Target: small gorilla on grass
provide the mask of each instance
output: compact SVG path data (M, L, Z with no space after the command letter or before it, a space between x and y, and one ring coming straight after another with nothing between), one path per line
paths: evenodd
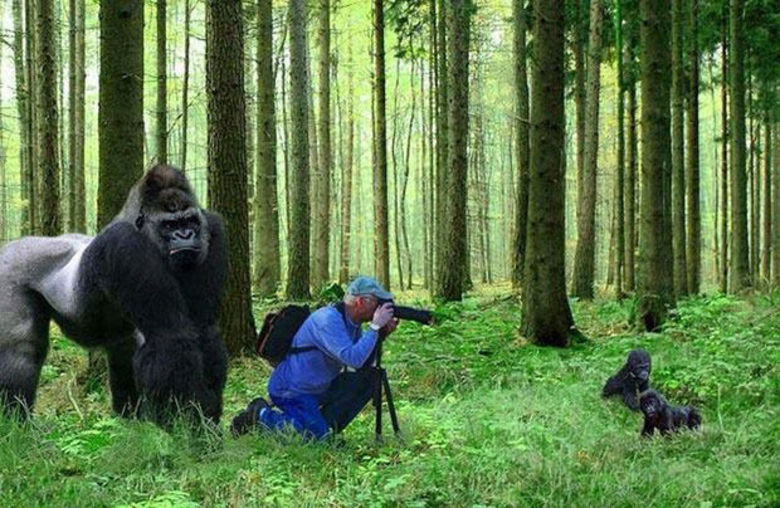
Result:
M644 415L644 424L641 432L642 436L652 436L657 428L662 435L667 435L674 431L680 430L686 427L690 429L699 429L701 422L700 412L694 406L673 406L668 404L662 395L654 390L648 390L641 394L640 403L641 410Z
M206 417L218 422L222 409L222 394L226 377L226 353L217 329L216 318L227 269L225 238L221 217L200 207L184 174L171 166L157 165L133 186L122 210L96 237L68 234L50 238L26 237L10 243L0 250L0 412L33 408L40 372L49 347L49 322L53 319L67 337L88 348L102 347L107 354L113 409L120 414L134 414L137 409L162 424L177 407L199 408Z
M649 378L651 370L651 358L647 351L640 349L630 351L626 362L618 372L607 380L602 392L603 397L607 397L618 394L622 394L624 402L631 410L639 410L639 394L649 388Z

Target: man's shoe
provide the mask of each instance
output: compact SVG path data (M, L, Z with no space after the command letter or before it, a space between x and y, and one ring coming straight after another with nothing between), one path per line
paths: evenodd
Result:
M258 397L250 402L245 410L241 411L232 421L230 428L231 433L236 437L244 434L258 427L259 413L263 408L268 408L269 404L262 397Z

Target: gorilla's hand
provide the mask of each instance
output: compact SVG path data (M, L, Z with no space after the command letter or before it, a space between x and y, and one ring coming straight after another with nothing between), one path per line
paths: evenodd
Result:
M136 385L143 399L143 404L150 404L153 416L165 418L160 412L170 408L171 401L176 406L187 411L194 409L192 403L202 407L204 401L213 397L203 397L207 392L202 353L198 347L196 335L189 333L183 333L175 337L147 337L146 342L134 354L133 363Z

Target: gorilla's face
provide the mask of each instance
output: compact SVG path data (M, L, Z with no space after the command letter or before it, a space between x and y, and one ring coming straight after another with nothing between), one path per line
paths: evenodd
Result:
M640 403L640 408L645 416L652 421L656 421L660 417L665 405L664 400L656 393L651 391L642 395Z
M205 246L202 223L203 217L199 210L189 209L183 212L170 214L160 214L156 229L160 244L169 260L170 264L174 269L183 270L200 263L205 257Z
M629 373L633 378L643 382L649 379L651 368L651 362L649 354L642 350L634 350L629 355L628 361Z

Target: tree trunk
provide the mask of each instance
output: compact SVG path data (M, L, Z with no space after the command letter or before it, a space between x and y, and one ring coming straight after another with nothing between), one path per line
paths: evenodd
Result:
M168 140L167 127L167 52L166 45L167 41L166 18L166 4L167 0L156 0L157 10L156 15L157 37L157 91L156 128L156 138L157 162L163 164L167 164L167 144Z
M309 85L308 81L306 39L306 21L307 15L306 0L290 0L288 13L290 36L290 88L291 132L291 173L288 186L291 190L289 203L290 211L288 248L289 252L286 297L290 300L304 300L309 298L309 231L310 223L309 178L308 96Z
M30 142L28 135L28 129L30 121L28 113L30 97L29 83L26 78L25 63L23 17L21 0L14 0L12 8L14 27L13 55L15 68L15 85L17 113L19 120L19 131L20 145L19 150L20 172L20 193L22 201L21 214L20 234L27 235L32 234L32 228L30 211L31 189L29 185L31 178L31 162L28 156L28 149Z
M442 284L444 277L443 273L450 261L448 239L449 238L447 217L448 171L448 153L449 121L448 117L449 95L447 72L447 25L446 20L449 3L445 0L439 0L436 6L436 24L437 42L435 52L436 64L436 167L435 214L436 218L435 253L435 294L441 296L444 291Z
M688 155L686 172L687 210L687 239L686 243L687 253L687 289L689 294L696 295L700 292L701 272L701 226L700 193L699 148L699 59L697 39L698 35L698 0L689 0L688 21L689 32L688 57L690 68L688 94L688 125L687 129L688 143Z
M448 17L448 83L450 94L448 104L449 123L447 204L446 210L448 262L444 263L439 273L441 277L439 296L448 301L461 300L463 291L465 268L468 257L466 251L468 247L467 238L466 215L467 188L466 184L468 163L467 154L469 117L468 119L469 87L468 60L471 0L454 0L450 2Z
M572 39L575 64L575 88L574 92L576 136L576 164L577 192L576 207L578 214L581 207L580 202L583 196L583 187L582 182L585 169L585 149L586 143L585 139L586 119L586 72L585 53L588 43L587 4L586 0L578 0L575 7L576 17L574 25L574 35Z
M578 219L578 239L575 255L572 292L573 296L592 300L595 262L595 214L597 191L598 141L599 127L599 101L600 79L601 47L603 25L602 4L601 0L590 0L590 35L588 47L588 63L586 96L585 155L584 167L578 191L579 196L577 213Z
M29 230L31 234L40 234L40 220L41 212L40 207L41 181L39 167L38 126L40 122L37 104L38 98L37 85L38 79L35 71L36 65L34 56L36 52L36 9L34 0L25 0L24 16L25 32L25 72L28 96L26 116L28 120L26 126L27 151L26 158L28 162L28 168L25 175L28 192L28 204Z
M37 21L36 67L38 72L37 87L37 103L40 119L38 141L39 145L39 172L42 183L40 233L49 237L61 233L61 216L59 208L60 170L59 164L58 139L57 76L55 54L53 0L38 0Z
M254 288L260 296L270 296L276 294L280 281L280 258L276 163L276 128L273 65L273 43L272 4L271 0L259 0L257 6L257 90L258 94L257 123L257 170L254 201L255 208L254 217L255 258L254 271Z
M393 97L393 107L392 134L390 148L390 161L392 166L393 184L393 222L396 263L399 280L399 288L403 289L404 274L401 259L401 252L399 220L399 165L397 160L398 156L398 140L400 129L398 128L399 108L400 58L396 58L395 83Z
M70 0L69 5L69 96L68 119L69 141L68 173L70 174L68 191L69 207L71 214L71 229L77 232L86 233L86 217L84 161L84 83L85 79L84 62L85 57L84 38L84 0Z
M319 69L319 101L318 130L319 152L318 160L319 164L316 169L315 187L317 188L317 197L313 204L314 210L314 219L316 224L313 244L314 252L312 282L315 288L319 288L329 280L330 203L331 152L330 74L331 67L330 58L330 0L319 0L318 23Z
M729 291L735 293L750 286L747 216L747 202L745 144L745 92L743 20L743 0L731 0L730 17L731 63L729 70L731 131L731 153L732 157L731 190L732 199L731 216L732 231L731 242L731 276L729 282Z
M780 133L774 132L771 148L772 152L772 166L774 174L774 191L773 230L772 241L773 245L772 264L771 268L772 276L772 285L776 288L780 288L780 168L777 161L780 160ZM774 128L777 128L779 119L776 112L773 121Z
M185 35L183 80L182 87L182 115L181 138L181 161L180 163L182 171L186 171L187 161L188 118L189 106L189 81L190 73L189 69L190 63L190 34L191 12L190 0L185 0L185 28L184 26Z
M528 91L526 57L526 40L527 22L524 4L526 0L513 0L514 29L514 73L516 100L516 107L514 124L516 137L515 142L515 156L517 163L517 185L513 241L512 268L512 280L513 288L517 291L521 290L524 265L528 208L529 147L528 143L529 125L529 114Z
M416 98L414 78L415 74L415 60L411 60L410 81L411 109L406 144L406 148L403 179L402 180L402 189L400 195L399 219L406 261L407 284L406 288L411 290L412 284L412 271L413 267L411 250L408 235L406 223L406 195L410 176L411 158L412 132L413 131L416 108ZM401 287L403 290L403 283L401 280Z
M763 214L763 224L762 265L762 276L767 286L768 286L771 279L770 262L772 235L773 228L772 221L772 207L773 199L771 178L773 170L772 169L772 133L769 110L767 109L764 116L764 162L763 185L764 191ZM777 223L773 227L778 228Z
M535 4L536 15L533 23L534 57L532 61L532 92L530 141L528 226L523 296L523 326L525 335L539 344L564 347L568 345L573 321L566 294L565 279L565 185L563 164L565 119L564 111L564 0L550 0Z
M374 240L374 254L375 274L377 279L386 289L390 290L389 258L388 203L387 166L386 109L385 62L384 31L384 8L382 0L374 0L374 70L376 105L376 120L375 147L376 161L374 171L374 219L375 223Z
M729 40L727 35L728 19L728 2L724 0L724 6L721 29L722 73L721 94L722 147L721 170L721 202L720 206L721 216L721 247L720 258L721 262L720 285L720 292L727 292L729 267L728 252L729 239L728 234L728 172L729 140L730 132L728 118L728 74L730 51L728 47Z
M243 21L240 0L222 0L206 4L206 39L208 138L208 173L209 207L224 218L229 246L229 262L227 283L222 300L218 323L229 354L235 356L252 347L256 337L251 305L249 264L249 237L247 199L246 126L243 65L244 45Z
M638 318L647 331L657 330L665 320L668 307L674 303L674 291L669 254L672 246L669 224L671 175L670 128L670 102L669 89L661 85L670 74L671 60L669 37L670 0L640 0L641 20L640 32L642 53L641 63L642 77L642 103L641 112L642 140L642 170L639 281L639 301Z
M8 240L8 229L7 220L8 216L7 197L7 189L6 152L4 136L4 122L0 114L0 245L2 245ZM0 5L0 19L3 19L4 11L4 5ZM3 55L3 45L0 43L0 61L2 61ZM2 111L2 97L0 97L0 111ZM0 89L2 89L2 76L0 76Z
M624 127L624 83L623 60L622 0L616 0L615 23L617 74L618 101L617 108L618 131L617 148L617 165L615 187L615 209L613 221L616 229L615 264L616 274L615 291L618 298L623 297L623 278L625 262L624 257L625 247L624 208L624 196L625 150Z
M347 63L348 75L347 120L347 132L346 155L345 160L341 161L344 168L344 176L342 182L342 223L341 254L339 276L339 283L347 284L349 276L351 230L352 180L354 160L354 136L355 132L354 111L354 95L352 46L348 44L348 59Z
M685 203L684 132L684 99L683 41L684 23L683 0L672 0L672 90L671 150L672 156L672 209L673 225L672 229L673 245L673 271L675 295L680 296L687 294L687 264L686 260Z
M638 147L636 113L637 109L636 92L636 63L634 58L636 49L636 33L634 29L628 36L624 57L628 65L628 88L627 107L628 115L627 138L627 160L625 186L625 216L624 221L626 234L625 243L625 286L628 291L633 291L635 287L635 248L637 240L636 233L636 197L637 157Z
M98 195L98 230L109 223L122 207L130 189L143 172L144 158L143 87L143 27L144 19L143 2L139 0L128 0L120 2L113 0L100 0L101 37L99 103L99 161L100 171Z

